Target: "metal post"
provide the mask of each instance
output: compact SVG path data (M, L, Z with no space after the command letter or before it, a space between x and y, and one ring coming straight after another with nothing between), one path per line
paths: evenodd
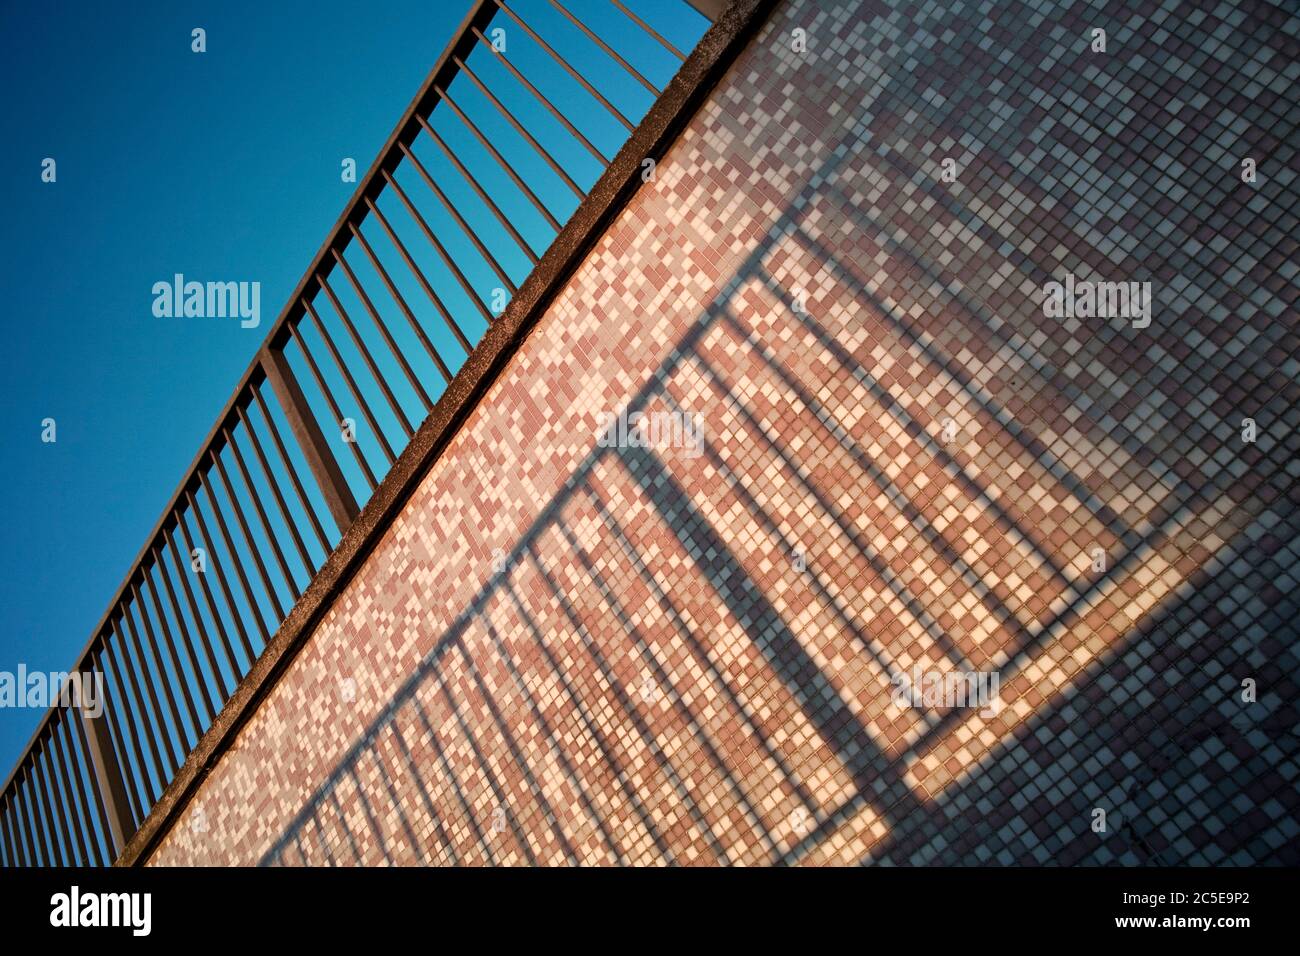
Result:
M81 719L99 796L106 814L112 838L112 848L115 855L121 852L135 832L136 826L132 817L125 784L117 758L112 745L104 713L96 717L90 716L84 708L85 702L79 701L78 711Z
M359 513L359 507L316 419L311 412L306 399L283 353L275 348L268 347L263 350L262 365L267 378L288 421L290 428L304 455L341 534L349 528Z

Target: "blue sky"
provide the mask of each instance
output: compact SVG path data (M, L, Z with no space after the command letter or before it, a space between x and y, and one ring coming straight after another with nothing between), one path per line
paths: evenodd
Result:
M354 156L363 175L468 8L469 0L386 0L381 9L356 3L236 2L140 3L124 18L120 8L97 4L11 5L0 9L0 121L7 147L0 151L0 199L7 215L0 246L6 340L0 395L8 547L0 552L0 599L6 623L0 645L0 670L67 670L73 663L233 388L355 187L340 180L340 160ZM262 325L246 330L235 321L156 318L151 287L178 272L198 279L260 281ZM40 718L39 710L2 709L0 713L0 764L10 769ZM687 50L706 24L692 14L663 21L664 0L629 3ZM617 94L639 111L649 104L643 91L609 80ZM57 161L57 183L41 183L41 162L48 156ZM621 130L593 130L596 145L616 147ZM191 29L207 31L207 53L191 52ZM57 443L41 442L42 419L57 421ZM645 50L661 81L672 72ZM531 211L517 208L522 229Z

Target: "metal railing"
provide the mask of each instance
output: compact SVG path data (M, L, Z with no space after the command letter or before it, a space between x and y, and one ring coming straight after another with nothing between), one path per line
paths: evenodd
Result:
M477 1L351 199L242 378L70 674L103 677L103 712L67 697L52 704L0 794L0 861L7 865L106 865L116 859L339 541L453 376L687 55L647 22L682 19L662 2L639 14L622 1L611 0L585 22L558 0ZM720 3L691 3L712 16Z

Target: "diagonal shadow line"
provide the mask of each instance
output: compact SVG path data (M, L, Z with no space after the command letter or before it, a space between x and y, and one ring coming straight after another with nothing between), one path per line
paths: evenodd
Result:
M337 819L347 838L357 864L363 864L363 857L351 831L347 824L345 816L337 795L335 786L331 786L327 793L333 805Z
M639 733L678 795L684 802L690 815L716 855L726 863L728 857L712 826L642 715L623 689L607 660L595 650L597 644L592 638L589 630L558 584L540 562L536 550L530 550L530 556L537 571L552 592L571 626L583 636L584 641L593 652L593 658L628 716L632 719ZM659 666L651 657L652 668Z
M752 622L747 629L775 672L781 676L794 699L803 703L805 712L861 791L889 791L899 798L882 814L890 818L899 806L905 814L920 805L904 780L892 767L882 776L873 765L882 754L864 725L827 683L823 673L760 590L752 586L753 582L717 532L693 505L686 490L643 448L619 449L632 479L682 541L716 557L719 571L706 574L715 592L736 620ZM820 703L814 699L814 691L823 698ZM831 693L821 696L823 688Z
M661 687L666 688L675 709L691 728L693 738L705 753L747 813L758 821L757 825L765 842L774 847L775 842L748 794L737 780L709 734L674 687L670 675L655 655L641 630L632 620L631 616L585 552L564 526L559 525L561 533L574 551L585 571L594 583L626 634L638 648L642 658L649 665ZM727 855L723 850L721 857L726 861Z
M873 153L878 164L888 164L899 177L893 181L918 186L918 177L930 182L930 188L923 191L922 195L944 209L954 222L974 233L990 249L1000 249L1010 244L1013 248L1006 258L1028 276L1037 280L1038 286L1051 277L1051 273L1025 254L1007 237L1002 234L985 219L975 212L947 185L917 164L907 162L898 150L892 150ZM1057 213L1064 203L1045 209L1040 202L1035 210L1039 216L1073 230L1068 219L1081 219L1076 215ZM1077 242L1073 250L1083 258L1103 254L1088 238L1076 231ZM889 242L915 265L924 269L922 258L904 246L899 239L889 238ZM853 197L847 194L843 187L832 181L827 186L827 190L852 205ZM1022 174L1018 183L1007 176L1005 181L1023 195L1025 191L1020 184L1030 181L1036 188L1042 186ZM1010 346L1009 338L998 329L989 328L989 332ZM952 294L951 283L944 282L944 290ZM933 279L937 275L927 269L926 274ZM939 126L948 136L952 132ZM1076 197L1079 193L1067 190Z
M710 848L721 861L728 862L728 856L714 829L675 766L632 700L625 692L609 662L598 650L588 628L551 574L542 565L536 550L531 555L538 574L550 589L572 628L579 632L591 651L591 656L619 700L625 714L629 715L642 738L679 797L683 801L695 824L708 841ZM635 642L644 657L647 652L641 643ZM658 669L658 663L651 657L651 669ZM685 721L693 724L693 715L688 714ZM662 676L662 671L656 670L656 675Z
M483 612L500 579L501 574L493 574L480 588L453 621L415 672L400 684L393 698L358 739L341 757L336 770L321 784L315 797L291 820L286 833L300 827L314 803L335 784L344 767L357 758L374 734L391 722L399 703L413 698L420 684L431 674L438 680L436 669L442 657L454 644L458 644L472 621ZM544 505L530 526L516 541L507 557L506 566L512 566L535 544L543 529L553 524L559 517L578 484L588 479L605 449L594 448L574 470L556 496ZM634 395L629 407L642 406L658 388L657 383L679 360L671 355ZM713 321L712 307L683 336L679 349L695 346ZM718 295L714 302L723 302L739 285L739 279L733 279ZM283 841L283 836L263 855L263 861L274 859ZM436 736L423 711L416 702L417 709L435 741ZM454 710L455 704L445 686L440 689ZM467 729L457 709L457 722L467 734ZM525 841L521 843L531 862L535 862ZM749 258L756 263L763 252L757 250ZM360 860L360 854L349 833L354 855ZM518 829L507 807L507 814L518 837ZM482 755L475 746L476 757L481 761ZM494 791L498 787L492 779ZM476 822L475 829L482 836Z
M1252 755L1260 755L1260 749L1247 739L1251 731L1267 733L1270 744L1276 744L1278 734L1287 734L1296 740L1298 712L1292 702L1245 729L1226 719L1203 695L1197 695L1163 718L1149 717L1147 710L1120 733L1117 741L1131 753L1136 753L1136 746L1152 737L1154 728L1163 730L1167 740L1152 758L1143 758L1124 794L1125 803L1135 802L1134 792L1147 776L1153 782L1171 770L1177 772L1177 766L1194 748L1210 738L1244 741ZM1149 636L1146 632L1177 627L1182 608L1201 600L1214 600L1213 592L1206 596L1199 587L1194 591L1152 610L1147 618L1132 628L1128 637L1105 654L1109 661L1119 660ZM1154 855L1158 864L1166 865L1165 860L1148 844L1153 832L1139 833L1134 819L1125 814L1121 833L1127 836L1137 864L1146 865ZM1009 737L997 749L986 756L983 762L993 773L1007 754L1024 745L1023 740ZM1037 712L1026 725L1026 734L1051 721L1067 701L1063 700L1054 707ZM882 859L905 838L902 834L892 830L871 854L872 859ZM1293 540L1298 527L1294 512L1284 523ZM1199 710L1187 720L1180 719L1188 706ZM1219 638L1215 646L1227 645L1230 638ZM978 767L965 785L972 783L979 775ZM1148 856L1145 860L1137 856L1137 849ZM1236 588L1235 584L1224 588L1225 594ZM1172 635L1166 633L1165 642L1172 642ZM1234 550L1230 541L1223 548ZM1087 682L1098 680L1099 673Z
M313 812L309 821L313 826L318 841L330 867L337 866L333 853L325 837L324 829L316 812Z
M944 472L958 482L982 511L992 514L1003 527L1022 536L1057 581L1065 587L1071 582L1061 567L1037 540L1032 529L1025 529L968 473L955 456L938 445L920 423L810 315L802 315L794 309L793 298L769 276L765 276L764 283L791 315L803 325L841 364L858 383L864 386L877 403L893 416L916 443L943 465ZM961 573L995 617L1012 619L1020 627L1025 626L984 581L983 577L958 552L948 536L936 529L915 504L878 465L870 461L846 428L809 393L801 382L756 348L763 360L831 432L842 431L847 441L835 435L837 442L890 498L938 554ZM733 313L728 310L725 321L750 342L757 341L757 336L743 328Z
M897 597L950 659L969 668L969 661L935 617L921 605L920 596L890 568L877 551L832 503L770 435L745 404L706 360L700 359L696 366L725 393L734 397L734 408L847 538L859 549ZM825 408L796 382L778 369L775 364L763 358L846 453L890 499L939 556L947 560L978 593L982 602L1001 623L1014 622L1017 627L1019 618L984 585L982 576L960 556L946 536L936 530L906 494L865 454L850 436L846 442L835 431L844 431ZM727 309L725 313L726 323L748 340L752 340ZM730 473L735 474L714 451L709 451L711 460ZM748 501L762 513L761 506L747 493Z
M435 667L442 654L454 643L458 644L470 620L480 612L494 585L494 581L489 581L465 610L460 614L439 645L416 674L407 680L396 698L350 751L340 766L340 772L358 758L362 750L374 737L378 729L392 719L396 701L412 695L417 682ZM515 558L525 546L532 547L541 528L557 515L576 485L575 479L589 475L598 457L594 452L567 483L564 491L547 506L526 535L514 547ZM455 710L458 723L469 739L480 764L484 763L482 753L477 747L445 684L435 671L434 679L438 681L443 695ZM302 819L308 812L313 812L313 807L311 803L299 815L287 832L291 832L301 825ZM644 402L656 387L652 380L642 389L640 401ZM693 330L693 337L698 340L708 323L707 319ZM274 858L283 844L283 837L280 844L272 849L264 859ZM348 839L352 846L354 855L360 860L360 854L349 832ZM337 770L335 775L322 786L322 791L332 786L338 774ZM501 794L495 779L491 778L491 784L500 799ZM531 860L535 861L525 842L520 841ZM512 826L519 838L517 822L510 816ZM419 707L423 721L427 724L427 718ZM340 807L338 819L344 822ZM337 798L331 794L337 809ZM805 662L805 667L812 662Z
M1055 631L1070 627L1083 613L1084 606L1109 582L1120 583L1122 571L1140 568L1147 556L1144 551L1153 552L1172 539L1181 515L1191 514L1191 508L1185 508L1179 513L1170 515L1166 520L1143 536L1133 548L1127 551L1103 574L1092 580L1081 590L1071 589L1076 593L1065 606L1039 625L1038 633L1031 636L1028 630L1024 631L1025 640L998 671L1003 679L1009 674L1014 678L1024 664L1031 663L1031 656L1052 639ZM967 718L959 711L952 711L944 716L909 746L897 759L903 760L921 750L939 736Z
M392 865L394 861L391 856L381 828L366 797L362 784L357 772L359 761L347 766L346 771L353 785L371 831L375 837L375 841L386 862ZM368 749L362 753L369 753Z
M377 739L375 745L370 751L371 757L378 771L379 776L388 795L389 800L398 817L398 821L421 865L425 865L426 859L426 854L411 825L406 812L402 809L402 803L394 786L392 776L387 770L379 750L379 741Z
M480 767L485 768L484 776L495 798L497 807L503 810L503 816L510 826L517 843L523 850L531 866L537 864L537 859L521 828L510 802L495 774L490 771L492 764L483 753L476 736L466 722L444 677L438 669L432 668L429 672L448 706L451 710ZM448 654L452 649L461 651L461 657L467 657L462 644L463 632L447 644ZM528 781L530 788L536 787L536 783L529 772ZM553 812L548 804L546 817L554 819ZM570 852L572 847L566 847Z
M495 698L487 686L478 663L466 648L462 637L456 643L470 675L474 680L479 692L511 754L521 771L528 789L544 808L544 815L569 861L576 864L579 860L575 849L560 823L560 817L552 803L543 793L543 786L536 778L515 737L509 730Z
M1156 512L1154 526L1143 535L1127 524L1108 506L1104 506L1105 514L1098 510L1088 509L1111 528L1111 520L1125 529L1120 539L1127 548L1123 560L1126 564L1137 550L1145 546L1155 548L1172 538L1172 532L1164 533L1161 529L1174 525L1178 515L1188 513L1192 502L1198 498L1206 500L1202 490L1185 478L1180 478L1170 489L1169 503ZM904 336L932 359L938 367L960 379L910 328L870 292L857 276L820 242L797 227L804 240L823 258L827 265L861 297L890 319ZM1035 437L1027 442L1021 439L1019 428L1013 435L1022 446L1031 451L1045 468L1086 506L1092 494L1080 495L1072 485L1079 480L1062 464L1052 456L1055 467L1044 462L1042 457L1052 455ZM835 341L810 319L807 323L827 349L832 351L841 362L852 369L857 363ZM1092 594L1104 578L1093 582L1057 618L1071 614L1083 598ZM1039 638L1028 642L1016 656L1021 658L1024 650L1037 646L1058 620L1053 620L1042 627ZM988 409L980 395L963 383L963 389L996 418L1005 411ZM1024 530L1008 519L1008 523L1024 534ZM1075 590L1075 583L1065 581L1070 590ZM854 375L860 380L868 374L864 372ZM1117 564L1108 574L1118 570ZM1013 666L1014 658L1005 666Z
M588 733L597 743L608 764L615 769L615 775L620 787L658 850L671 863L674 856L669 845L653 820L635 788L631 786L626 769L616 757L607 737L592 718L580 695L576 691L530 614L525 607L514 586L507 582L506 589L512 603L567 694ZM611 687L616 686L612 676L603 665L602 670ZM598 653L592 648L593 657ZM557 594L557 599L565 600Z
M895 327L900 336L914 348L928 357L932 365L951 377L971 400L985 411L998 426L1034 457L1035 461L1122 542L1136 531L1065 465L1037 436L1030 433L994 398L986 394L955 359L947 360L869 289L864 281L826 246L796 225L793 233L862 301L868 304ZM825 346L851 367L857 364L838 344L831 342Z
M589 794L563 748L556 745L557 738L549 720L541 710L535 697L528 689L510 655L503 639L490 620L485 620L485 627L502 661L506 665L517 688L527 700L534 718L543 731L550 748L587 813L598 829L606 845L616 858L626 859L607 828L603 819L596 809ZM529 619L526 624L532 630L536 630Z
M869 803L865 795L860 793L854 795L833 811L787 854L785 863L797 863L833 834L836 828L849 820ZM995 773L1004 758L1024 744L1015 734L1007 734L995 749L990 751L971 772L965 784L948 788L955 792L985 773ZM864 865L889 859L891 851L905 838L897 829L892 828L860 863ZM1135 625L1127 638L1106 651L1098 660L1111 661L1119 659L1138 642L1144 639L1143 628ZM1025 724L1024 734L1031 734L1033 729L1049 721L1059 712L1060 704L1039 710ZM941 818L943 804L951 798L947 789L922 814L925 819L938 821L941 827L946 824ZM1153 619L1156 623L1177 614L1177 605L1192 599L1190 595L1180 601L1164 605L1152 611ZM915 821L908 820L915 832ZM1066 689L1058 688L1058 694Z
M747 728L754 734L767 757L780 769L802 803L815 812L815 801L812 794L798 778L788 761L761 730L709 654L708 650L688 627L679 609L666 590L660 585L618 521L594 490L588 489L588 496L607 529L612 532L628 560L632 563L638 575L655 594L683 641L689 645L716 685L720 687L728 702L741 717ZM575 540L570 546L578 548Z
M964 289L956 289L928 264L925 257L895 237L881 233L882 244L905 259L943 289L956 305L983 324L987 333L997 338L1006 346L1018 351L1005 330L1005 323L995 327L975 302L965 294ZM978 235L982 230L989 233L981 238L991 248L1009 245L1012 241L992 228L950 189L940 187L936 182L935 187L924 194L946 209L953 220L968 228L975 224L981 227L974 230ZM1062 373L1058 365L1044 356L1040 367L1027 362L1046 383L1062 394L1075 384ZM1032 259L1013 248L1008 257L1024 275L1040 286L1053 275ZM925 175L920 167L907 162L898 151L874 154L878 163L887 163L897 171L905 182L914 183L918 174ZM1083 259L1089 259L1088 253L1102 254L1088 238L1075 231L1073 253L1084 251ZM1074 213L1057 214L1055 210L1045 210L1040 205L1038 211L1067 228L1073 228L1068 220L1083 221ZM827 191L836 195L849 205L855 204L853 198L834 180L827 182ZM1142 442L1141 438L1116 418L1114 430L1124 438ZM1087 415L1096 427L1105 428L1093 416ZM1230 196L1224 194L1222 203L1230 202ZM1079 193L1070 191L1077 198Z
M416 785L426 812L430 820L434 822L442 843L451 857L453 864L459 864L460 857L441 817L433 803L424 780L416 764L414 757L398 723L394 720L391 726L393 737L410 776Z
M670 782L714 852L722 861L727 861L727 853L707 818L677 770L632 700L624 690L609 662L591 636L591 632L555 580L542 564L537 548L529 549L529 555L539 575L553 594L570 626L581 635L602 675L612 690L625 714L629 715L646 745ZM649 664L662 679L663 673L652 655ZM644 659L648 652L642 641L634 640ZM693 722L693 716L688 714L685 721Z
M476 842L484 852L489 862L496 864L496 856L491 843L480 826L459 778L453 770L448 756L428 718L426 710L412 694L410 698L415 713L421 723L438 759L440 765L475 836ZM392 724L396 726L395 719Z
M328 797L334 808L334 818L347 836L356 863L364 865L364 861L335 792L335 788L353 762L341 762L333 774L318 789L317 794L300 812L298 821L286 831L286 835L304 826L307 821L314 822L321 834L321 842L333 866L335 862L324 837L325 829L318 816L324 799ZM491 862L496 862L490 841L486 839L466 798L460 781L451 766L448 757L418 700L413 695L408 698L412 704L415 715L421 721L447 778L463 809L477 840ZM390 706L387 712L388 720L371 728L354 746L355 756L358 760L384 727L391 727L400 737L400 729L395 721L399 706ZM266 865L274 861L284 850L283 838L262 857L261 865ZM427 792L417 772L421 790L427 798ZM432 817L446 833L436 812ZM403 747L409 760L410 754L403 741Z
M850 616L839 599L831 593L819 575L815 573L809 576L813 587L821 599L876 663L894 681L907 678L906 672L899 671L875 642ZM700 446L703 453L720 473L727 476L729 486L746 505L748 515L756 519L771 536L778 538L787 545L792 544L784 535L775 519L752 494L736 473L706 440L700 440ZM958 651L948 656L958 658L957 663L969 666L969 662ZM924 718L929 724L938 719L931 714ZM873 568L879 564L875 558L867 557Z

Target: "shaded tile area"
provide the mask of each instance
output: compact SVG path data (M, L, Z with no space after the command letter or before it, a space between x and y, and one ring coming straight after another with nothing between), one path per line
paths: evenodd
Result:
M1297 432L1297 102L1300 20L1269 4L827 3L784 4L572 279L153 856L156 863L373 864L1008 863L1297 863L1297 856ZM1073 317L1044 314L1044 287L1065 284L1150 282L1150 313ZM995 706L899 702L896 689L915 673L997 675ZM684 424L661 441L598 442L606 416L623 411ZM1106 52L1093 52L1093 29L1106 30Z

